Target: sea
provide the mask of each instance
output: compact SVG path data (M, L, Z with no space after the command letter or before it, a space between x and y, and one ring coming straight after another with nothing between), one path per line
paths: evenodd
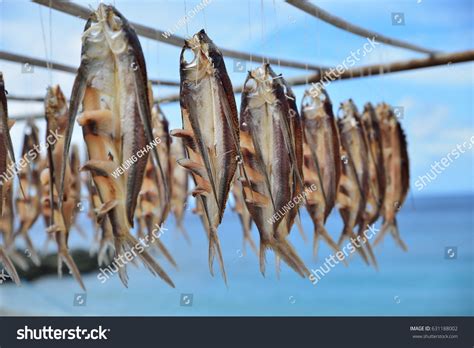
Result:
M265 277L260 272L257 257L249 247L243 249L241 224L238 217L228 206L219 233L228 280L227 287L219 272L218 263L214 264L214 276L211 276L208 265L208 242L200 219L189 210L185 218L185 227L191 238L190 246L176 227L172 217L168 220L160 237L179 264L177 270L158 253L155 257L177 285L173 289L140 265L128 264L129 282L126 289L115 274L103 283L96 272L82 275L88 292L84 292L68 274L61 279L56 276L47 276L31 282L23 281L20 287L8 282L0 283L0 314L6 315L61 316L332 316L474 316L474 285L473 218L474 195L434 196L409 197L397 217L400 233L408 248L406 252L397 247L390 235L386 236L382 244L374 248L379 270L366 265L358 254L351 255L347 266L340 263L331 268L315 285L294 272L282 262L280 276L276 273L274 253L268 251ZM294 226L289 239L309 269L317 269L332 252L324 243L320 244L317 260L312 257L313 225L305 210L301 208L301 218L306 241ZM89 240L84 240L75 230L71 231L70 248L90 249L93 228L85 213L79 216L81 227L88 232ZM338 212L332 211L325 227L336 240L343 226ZM45 237L44 227L41 222L30 232L38 246L43 244ZM252 234L258 244L258 233L254 225ZM381 220L374 225L380 230Z

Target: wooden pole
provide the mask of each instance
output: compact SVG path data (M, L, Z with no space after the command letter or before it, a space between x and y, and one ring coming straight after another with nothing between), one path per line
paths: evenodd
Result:
M302 0L286 0L286 2L311 15L341 29L365 38L373 38L378 42L384 43L393 46L410 50L421 53L432 54L438 53L436 51L428 49L406 42L383 35L363 28L350 23L338 17L334 16L313 4L308 1Z
M338 74L336 68L324 69L317 73L306 76L290 77L286 79L289 84L295 86L304 85L307 83L315 83L321 81L334 81L347 79L373 76L411 70L458 63L466 62L474 60L474 50L469 50L465 51L446 54L440 54L419 59L414 59L384 64L367 65L361 67L344 70L341 74ZM174 94L158 99L158 102L163 103L179 102L179 94ZM243 88L242 84L234 88L234 93L240 93Z
M44 68L48 68L48 64L50 64L52 69L59 71L76 74L77 68L63 64L55 62L48 62L44 60L28 56L21 55L3 51L0 51L0 59L23 64L27 68L29 68L25 65L41 67ZM167 80L162 80L150 79L150 80L153 85L176 86L180 86L179 82Z
M280 66L310 70L318 70L324 67L306 63L282 59L271 58L256 54L252 54L248 53L219 47L222 54L227 57L248 61L251 59L254 61L267 61L272 64L280 64ZM161 30L145 26L138 23L130 22L130 23L135 29L138 35L157 41L167 44L179 47L183 47L185 38L173 34L169 34ZM31 0L34 2L47 7L50 7L58 11L69 14L73 16L87 20L92 10L69 1L59 0Z

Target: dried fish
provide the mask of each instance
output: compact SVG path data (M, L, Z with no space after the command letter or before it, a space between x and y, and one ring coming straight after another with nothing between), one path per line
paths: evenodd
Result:
M297 213L297 208L290 209L279 219L275 218L276 214L284 210L302 190L302 133L300 120L291 90L281 76L277 76L267 63L249 73L245 83L242 98L240 123L241 143L244 165L249 181L241 179L246 205L259 231L260 237L260 273L265 274L265 249L271 249L296 272L304 277L309 274L307 269L287 239Z
M363 233L364 215L369 187L369 181L368 168L369 162L367 145L365 139L364 129L356 107L351 99L341 104L342 117L338 118L338 124L341 144L342 148L341 153L343 160L342 172L337 200L339 207L340 214L344 223L344 227L337 245L341 246L345 239L348 238L368 265L369 261L363 247L365 246L375 265L375 258ZM355 235L354 230L355 226L360 226L358 236ZM354 241L359 239L358 244Z
M170 162L172 175L172 185L170 185L172 193L171 196L171 211L175 218L177 228L180 230L187 242L190 244L190 238L184 226L183 222L186 210L188 205L187 201L188 197L188 171L181 166L177 164L176 160L186 157L185 148L182 139L176 137L171 144L170 155Z
M377 237L374 242L374 246L380 243L386 233L390 231L397 244L405 251L408 249L406 245L401 238L397 224L396 215L404 203L409 187L409 161L407 147L406 137L400 124L394 115L393 110L389 105L382 103L377 106L376 113L380 124L382 135L382 141L383 161L385 173L386 183L385 195L382 208L383 224L381 229Z
M82 103L82 114L78 119L87 147L89 160L81 169L90 171L102 202L98 212L99 218L108 214L113 229L116 257L132 254L140 259L153 274L159 276L170 285L174 287L172 280L147 252L142 244L136 239L130 233L148 159L148 152L143 150L156 143L152 133L150 104L148 95L147 74L143 53L137 35L124 16L112 6L100 4L97 10L91 14L86 24L82 39L83 41L81 63L75 80L71 97L69 114L70 126L66 134L66 142L65 157L67 157L72 134L72 124ZM125 265L119 268L119 277L126 287L128 279ZM158 154L155 146L151 151L158 166L162 172ZM65 167L63 165L60 178L63 184ZM123 170L123 163L128 163L127 171Z
M202 29L190 39L186 40L180 58L180 68L181 82L180 99L183 125L182 129L171 131L173 136L182 138L187 151L187 158L177 160L179 164L189 170L196 184L192 194L200 199L207 224L207 231L209 239L209 267L212 275L213 256L217 255L221 273L225 282L227 282L217 229L222 220L232 181L236 171L239 153L239 135L237 110L230 80L227 74L222 54ZM185 54L190 50L194 55L194 59L190 62L186 61Z
M59 86L48 87L45 99L46 133L46 140L48 143L48 167L43 170L40 176L41 184L45 186L46 197L43 198L43 202L49 209L49 221L47 231L54 236L58 247L58 274L62 276L62 263L65 263L82 289L85 289L79 270L69 253L68 248L68 241L70 229L72 222L77 199L76 193L72 188L74 179L71 174L70 164L68 157L65 166L65 172L64 179L66 189L61 197L58 193L59 189L58 179L64 150L65 152L64 135L69 126L68 111L66 100ZM51 134L56 134L55 142L48 141ZM58 202L62 202L61 206Z
M318 94L305 93L302 104L302 115L304 134L304 161L303 172L306 186L316 185L316 189L309 192L307 196L307 209L314 225L314 234L313 253L316 257L319 238L323 238L333 250L337 252L339 248L327 231L324 226L327 218L335 205L341 173L340 144L338 131L332 109L332 104L326 91L320 89Z
M245 253L246 248L246 244L248 243L257 256L258 254L257 248L251 234L252 222L252 218L246 206L245 201L243 194L243 189L242 184L236 177L233 184L232 189L232 193L234 198L234 202L233 210L238 214L240 222L242 226L243 234L243 252Z

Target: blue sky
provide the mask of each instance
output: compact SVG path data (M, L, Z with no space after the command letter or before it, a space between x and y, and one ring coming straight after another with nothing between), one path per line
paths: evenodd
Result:
M360 109L367 100L376 103L384 101L396 106L404 106L405 114L402 122L408 136L411 164L412 188L417 177L426 173L434 161L439 160L459 144L474 135L473 114L473 87L474 63L464 63L453 65L374 77L334 82L327 88L335 108L345 99L352 98ZM183 36L190 35L204 27L217 46L265 55L330 66L337 65L365 43L365 39L343 31L320 21L281 1L239 1L215 0L175 34ZM335 15L372 30L442 52L457 51L474 48L473 27L473 1L404 0L400 1L345 1L318 1L318 5ZM53 61L78 66L80 59L80 38L84 24L83 20L48 9L26 1L0 0L0 49L30 56L45 58L45 47ZM164 30L171 29L184 15L184 3L189 11L200 1L172 1L150 0L146 1L112 1L129 20ZM70 92L74 76L66 73L53 72L51 82L46 69L36 68L29 74L22 73L20 64L0 61L0 69L4 74L8 92L17 95L44 95L48 83L59 83L68 96ZM454 162L420 193L414 188L413 195L474 192L473 171L473 153L471 149ZM141 38L150 77L179 80L179 48ZM373 52L359 61L358 65L380 63L421 57L423 55L379 44ZM18 103L10 102L11 116L41 112L42 103ZM177 103L162 106L173 128L180 127L181 119ZM242 84L246 73L233 72L233 59L227 59L226 63L233 85ZM405 26L392 26L392 12L402 12L405 17ZM287 77L305 74L304 70L273 67ZM172 86L155 89L155 95L163 96L177 92ZM13 128L14 140L19 151L22 124ZM305 86L295 88L296 97L301 100ZM80 1L82 5L96 7L99 1ZM73 141L81 142L81 132L76 128ZM255 62L246 66L248 70L259 65ZM240 106L240 95L236 95L236 101ZM43 18L44 38L41 22Z

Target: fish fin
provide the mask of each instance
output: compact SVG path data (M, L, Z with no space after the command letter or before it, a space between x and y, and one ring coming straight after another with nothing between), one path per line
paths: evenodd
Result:
M0 260L5 268L7 272L16 285L20 286L21 283L18 274L14 265L3 248L4 247L0 247Z
M350 242L354 247L367 265L371 265L368 258L364 250L361 245L357 246L352 240L353 239L357 239L357 237L354 232L345 226L344 227L343 232L342 232L337 244L338 244L339 248L341 247L345 239L349 239Z
M150 256L148 252L144 250L142 253L138 253L139 257L144 265L155 275L157 275L165 281L169 285L174 288L176 288L172 280L157 262ZM128 249L133 248L140 243L129 233L125 236L125 240L121 243L125 243ZM122 250L123 248L125 246L122 246ZM121 268L126 268L125 266Z
M265 257L267 247L266 244L261 241L260 243L259 258L259 266L261 274L265 277L266 261L266 255Z
M210 186L204 186L198 185L191 191L191 195L194 197L202 195L207 196L211 191Z
M385 235L388 231L390 227L390 223L388 220L384 220L381 229L373 243L373 246L377 246L383 239Z
M408 251L408 247L407 246L401 238L400 235L396 219L394 218L391 230L391 233L396 242L401 248L404 251Z
M200 177L206 179L208 182L208 176L206 170L206 169L202 164L198 163L186 158L181 159L177 160L177 163L184 168L188 170L194 174L200 176Z
M270 199L266 196L250 189L249 187L243 186L243 190L245 193L245 197L249 197L244 199L246 200L245 201L250 204L252 204L259 207L265 207L270 203Z
M290 243L286 239L282 239L278 240L276 239L271 242L269 246L278 256L280 258L296 272L303 277L309 276L310 273Z
M211 227L209 230L209 267L212 275L213 262L214 256L216 253L221 273L222 276L227 287L227 279L222 253L219 239L217 234L217 230Z
M322 223L318 223L315 227L314 234L314 243L318 244L316 240L321 239L323 239L333 251L334 253L341 252L340 248L338 245L329 234L325 227ZM313 250L313 254L316 259L317 254L317 250ZM344 258L343 262L346 267L348 265L346 260Z
M112 200L102 204L101 207L97 208L96 211L96 218L98 223L100 224L110 211L116 207L118 203L118 201L116 200Z
M115 249L114 244L112 239L108 239L104 240L101 240L100 243L98 253L97 252L98 258L98 264L99 266L103 265L105 266L109 264L113 258L113 256Z
M116 165L113 161L97 160L87 160L80 169L80 171L84 171L88 170L95 174L108 178L116 169Z
M58 253L58 274L62 275L62 262L64 262L72 274L75 279L83 290L86 291L86 289L82 280L82 278L76 264L67 250L60 250Z

